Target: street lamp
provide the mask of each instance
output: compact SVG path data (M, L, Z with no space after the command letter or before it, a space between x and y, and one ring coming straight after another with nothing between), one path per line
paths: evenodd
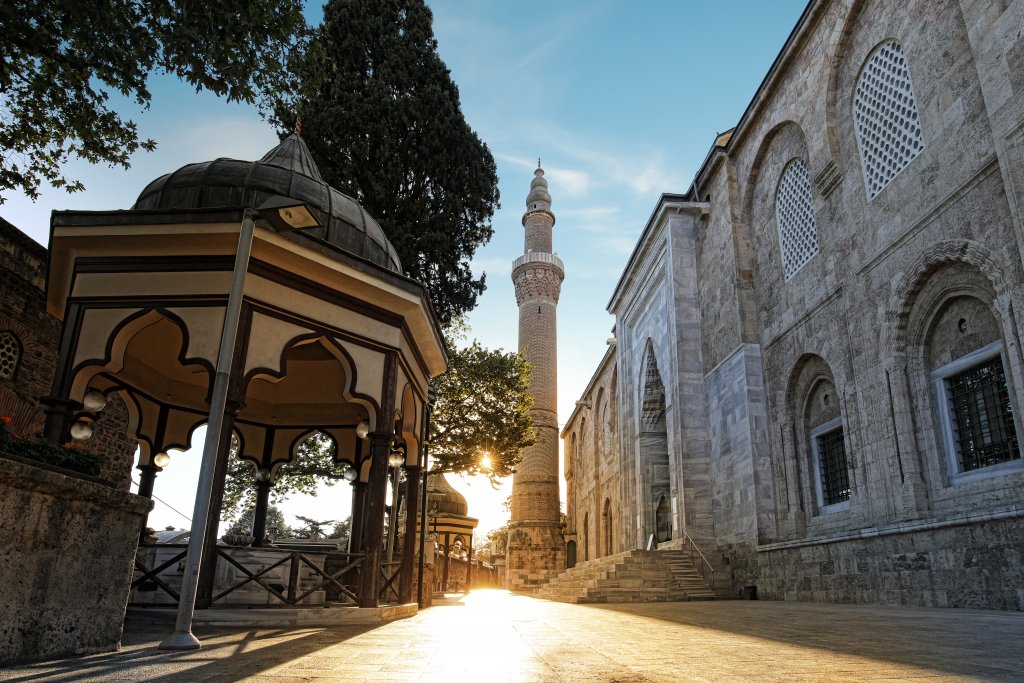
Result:
M254 217L259 217L277 231L283 231L319 227L321 223L312 210L301 201L276 196L269 199L255 209L247 207L244 210L221 333L216 369L211 393L208 425L205 439L191 529L174 631L160 643L159 648L167 650L192 650L201 648L201 643L191 632L198 586L200 566L207 528L219 446L222 440L228 389L231 378L231 364L240 322L245 279L252 247L255 226Z

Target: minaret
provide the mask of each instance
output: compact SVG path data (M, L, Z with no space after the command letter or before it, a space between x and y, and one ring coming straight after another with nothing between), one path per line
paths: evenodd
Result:
M524 255L514 260L512 273L519 310L519 348L532 366L530 392L534 400L532 416L538 435L537 443L526 450L513 478L511 514L507 555L507 587L511 590L531 591L543 584L557 571L564 569L564 540L560 529L559 512L556 329L556 308L564 273L563 263L552 251L552 231L555 221L544 173L538 161L522 221L525 231Z

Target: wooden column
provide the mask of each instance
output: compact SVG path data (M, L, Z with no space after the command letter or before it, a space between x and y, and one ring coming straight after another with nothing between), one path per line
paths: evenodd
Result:
M351 482L352 490L352 505L351 512L350 533L348 551L351 553L357 553L361 552L362 530L364 514L366 483L357 481Z
M254 538L253 547L263 547L266 534L266 520L269 504L269 498L271 487L271 482L269 479L265 480L256 479L256 496L252 534Z
M420 468L418 464L406 467L406 483L405 487L406 495L405 505L406 515L406 523L402 547L399 586L399 602L404 604L412 601L413 585L413 573L415 568L417 520L417 516L419 512L419 490Z
M388 458L393 438L397 371L397 354L389 351L385 358L381 410L376 422L376 430L371 436L371 446L370 450L371 464L366 496L362 544L364 554L358 595L360 607L377 607L379 603L377 592L382 552L384 511L388 474Z
M201 560L195 609L206 609L210 607L212 600L217 559L217 532L220 520L224 489L231 448L231 439L233 435L233 424L240 408L239 402L229 400L224 419L221 442L218 448L216 469L214 476L214 484L210 502L206 533Z
M444 555L444 563L442 585L442 593L447 593L448 591L450 560L451 556L450 539L450 532L445 532Z
M469 545L467 559L467 570L464 590L466 594L470 591L472 583L472 576L473 544L473 536L471 532L469 539Z

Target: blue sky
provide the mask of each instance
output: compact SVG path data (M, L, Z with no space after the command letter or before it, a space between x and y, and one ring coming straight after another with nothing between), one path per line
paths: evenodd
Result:
M623 0L553 2L480 0L437 0L430 3L439 50L461 92L463 114L496 158L503 206L493 219L495 237L474 258L474 272L486 271L488 288L469 319L474 335L489 347L517 348L517 319L510 264L523 251L521 217L537 157L544 163L557 220L554 245L567 269L559 307L559 420L566 419L605 350L613 321L604 309L620 273L661 192L684 192L718 132L736 124L805 6L805 0L746 0L731 2ZM157 152L135 154L129 172L73 162L67 172L85 182L87 191L72 195L46 188L35 204L15 193L5 193L0 215L45 244L51 209L129 209L139 191L152 179L188 163L223 157L257 159L276 143L276 135L251 107L228 103L166 77L152 78L153 105L144 113L125 101L120 110L137 121L142 135L158 141ZM190 515L189 474L198 458L182 456L158 479L156 493ZM501 525L503 512L496 506L509 492L491 492L486 483L474 482L468 489L472 513L481 517L481 528ZM347 515L347 491L338 486L319 500L295 500L287 512L330 518ZM184 525L184 519L157 506L153 523ZM315 22L319 13L314 2L306 14Z

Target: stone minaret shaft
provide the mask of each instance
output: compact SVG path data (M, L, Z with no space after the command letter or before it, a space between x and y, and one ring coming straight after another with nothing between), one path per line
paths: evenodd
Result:
M538 437L537 443L526 450L514 476L507 564L508 588L512 590L531 590L546 582L552 571L564 569L564 545L559 522L559 512L556 329L556 308L564 275L563 263L552 251L552 231L555 220L543 170L538 165L527 200L527 208L522 220L525 231L524 255L515 260L512 273L519 310L519 348L533 367L530 392L534 399L532 414Z

